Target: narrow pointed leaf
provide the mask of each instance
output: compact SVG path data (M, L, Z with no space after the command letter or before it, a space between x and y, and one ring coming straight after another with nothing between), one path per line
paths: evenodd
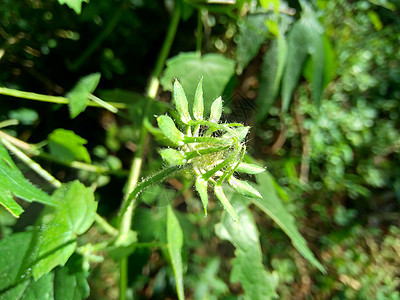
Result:
M158 125L161 130L168 139L175 143L180 144L178 145L183 145L183 141L184 137L183 133L178 130L174 122L169 116L164 115L158 117L157 120Z
M160 151L160 155L161 155L163 159L171 165L181 165L186 163L187 161L183 152L172 149L164 149Z
M258 189L263 198L251 198L252 202L257 206L265 213L273 219L290 238L295 248L313 265L318 268L321 272L325 273L325 269L315 257L314 255L308 247L305 239L301 235L297 229L292 215L286 210L276 192L274 186L273 180L271 176L268 172L264 172L264 173L257 175Z
M222 103L222 99L223 98L219 97L213 101L211 108L210 116L209 120L214 123L218 123L221 117L223 108Z
M174 87L173 96L175 106L180 118L183 123L188 124L188 123L191 119L188 108L188 102L184 91L182 86L179 82L179 81L175 79L174 83Z
M277 274L269 272L262 263L263 259L258 230L253 216L250 210L244 204L239 194L234 194L232 201L237 209L242 224L239 226L229 217L226 214L219 223L215 227L215 231L218 237L222 239L227 240L233 244L235 248L235 258L231 261L232 269L230 276L231 283L240 282L245 293L244 299L259 300L276 299L277 297L275 290L278 283L278 278Z
M183 276L183 272L182 255L181 256L183 241L183 233L180 224L171 207L172 206L168 206L167 215L167 232L168 252L170 256L171 260L172 267L174 272L176 284L176 288L178 295L179 300L184 300Z
M200 196L201 200L203 204L205 215L207 216L208 197L207 188L207 181L205 181L200 175L196 180L195 186Z
M222 186L218 185L216 185L214 189L215 194L225 209L236 223L239 223L239 217L236 211L230 202L225 195L223 191Z
M7 150L0 143L0 204L16 217L18 217L24 211L20 205L15 202L13 196L16 196L26 201L31 202L33 201L49 205L57 205L54 199L44 192L37 188L28 181L19 170L11 158Z
M239 193L245 196L251 197L262 198L262 197L259 192L248 183L245 181L240 180L235 178L236 177L231 176L229 179L229 184Z
M254 164L244 163L246 162L241 162L236 170L238 172L249 174L256 174L261 173L265 171L265 168L258 166Z
M203 78L201 78L198 84L195 94L193 105L193 115L195 120L203 120L204 107L203 92L203 87L202 89L203 82Z

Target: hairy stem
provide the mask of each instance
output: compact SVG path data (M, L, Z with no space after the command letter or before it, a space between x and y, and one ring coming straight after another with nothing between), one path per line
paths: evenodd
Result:
M122 239L129 233L131 227L131 223L136 197L134 190L137 185L143 160L144 149L146 140L147 140L148 130L145 125L148 121L147 116L151 106L151 101L148 101L144 110L140 142L131 166L131 170L126 187L123 202L120 213L121 219L119 227L119 232L117 240ZM176 0L174 10L164 42L156 62L153 74L152 74L146 94L146 96L153 99L156 97L159 86L159 79L170 51L179 23L181 12L181 8L179 2ZM120 292L119 299L124 300L126 299L128 280L128 257L123 257L120 262L120 273L119 286ZM135 198L130 196L135 194Z

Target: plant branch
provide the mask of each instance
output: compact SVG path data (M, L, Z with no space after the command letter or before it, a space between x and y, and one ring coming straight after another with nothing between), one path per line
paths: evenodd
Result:
M146 139L147 141L148 130L145 125L148 121L147 116L151 106L152 102L147 101L143 116L140 141L131 166L130 173L126 186L122 207L120 213L120 221L118 238L123 238L128 235L131 227L131 222L136 199L131 196L138 182L139 177L143 160L144 150ZM181 14L181 8L179 2L175 2L174 10L165 39L155 65L154 70L149 82L148 88L146 92L146 96L153 99L156 97L159 86L159 79L170 51L178 26ZM125 300L126 298L128 275L128 257L123 257L120 262L120 272L119 287L120 291L119 300Z
M60 104L67 104L71 101L68 98L59 96L53 96L34 93L16 90L3 87L0 87L0 94L9 96L19 98L38 101L45 102ZM104 102L118 109L123 109L127 107L125 103L111 102ZM104 105L94 102L90 101L87 106L96 107L104 107Z

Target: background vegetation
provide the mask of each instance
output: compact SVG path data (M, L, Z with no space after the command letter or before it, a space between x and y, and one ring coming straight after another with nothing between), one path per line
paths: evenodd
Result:
M145 129L155 134L145 141L143 178L165 165L158 153L160 141L153 116L168 112L173 78L179 78L189 98L193 98L198 80L203 75L206 108L220 94L224 100L224 121L243 123L252 127L248 142L248 159L266 167L273 179L270 186L295 218L296 225L327 272L323 274L300 255L282 230L259 210L251 205L260 236L262 261L268 273L269 283L279 299L399 299L400 235L399 225L400 183L400 122L400 2L387 0L331 1L162 1L116 0L65 1L72 7L49 0L2 0L0 11L0 87L46 95L66 96L80 78L95 73L84 85L100 98L123 107L117 115L105 109L92 107L80 109L58 103L51 104L13 97L4 89L0 91L0 122L12 119L11 123L2 123L2 132L47 150L34 159L63 183L77 178L87 186L94 186L99 213L113 224L123 196L123 189L133 156L141 143L142 119L149 119ZM142 204L134 212L133 226L143 247L137 247L129 259L129 285L136 299L176 299L174 274L162 249L157 248L157 242L165 241L165 207L172 203L184 235L185 293L188 299L250 299L245 287L233 279L231 262L235 249L215 227L220 222L222 207L211 201L207 218L189 177L182 176L155 187L141 195ZM90 299L114 299L118 297L118 267L111 253L105 252L103 263L92 262L89 277ZM34 223L40 212L40 206L31 204L17 221L4 210L0 210L0 237L4 239ZM168 30L174 18L179 22L165 67L155 65ZM50 185L16 159L24 175L44 190L51 190ZM102 242L106 235L94 225L84 237L85 241ZM148 93L149 77L161 70L160 87L154 96ZM59 139L70 141L71 149L59 148ZM145 103L154 97L158 100L148 110Z

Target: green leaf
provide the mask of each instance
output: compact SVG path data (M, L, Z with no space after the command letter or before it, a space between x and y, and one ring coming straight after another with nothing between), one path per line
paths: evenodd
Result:
M184 154L183 153L183 152L172 149L162 149L160 152L160 154L165 161L166 161L171 165L182 165L186 163L187 162Z
M244 20L239 18L238 23L239 33L236 39L237 48L236 55L236 59L238 64L237 69L238 74L241 74L248 64L258 53L262 44L267 40L268 34L268 28L265 26L266 16L265 14L256 14L252 15L250 14Z
M173 98L175 106L180 118L183 123L188 124L191 119L188 108L188 102L184 91L183 88L177 79L175 79L174 84Z
M93 93L97 86L99 82L101 77L100 73L94 73L81 78L78 82L73 88L66 96L70 100L69 105L70 114L71 120L77 116L86 109L87 105L89 101L89 94Z
M203 120L204 107L203 90L203 79L201 76L201 78L196 89L193 105L193 115L195 120Z
M256 174L261 173L265 171L265 168L261 167L257 165L241 162L236 170L238 172L249 174Z
M282 109L285 113L287 111L294 91L298 83L306 59L310 54L313 64L313 80L311 84L312 90L312 97L315 103L319 103L322 94L325 58L323 40L323 29L319 23L310 5L303 1L301 1L303 12L300 20L295 23L288 37L288 47L287 62L283 77L282 86Z
M54 157L65 162L71 162L75 160L80 160L89 163L91 162L91 160L88 152L84 145L88 142L88 141L77 135L73 131L62 129L56 129L51 133L49 134L48 139L49 144L50 154Z
M271 176L268 172L265 172L256 176L258 184L257 188L263 198L253 198L250 200L266 214L273 219L290 238L295 248L313 265L318 268L321 272L325 273L325 269L318 261L308 247L306 241L297 230L294 219L287 211L283 205L275 190L273 180Z
M212 103L210 116L209 120L214 123L218 123L221 117L223 109L222 100L222 98L221 97L217 97L219 98L215 99L213 103Z
M279 92L282 77L287 57L287 42L281 33L277 39L271 42L270 50L264 55L261 68L260 85L257 100L258 105L257 116L257 120L263 120L268 113L270 109L274 104Z
M183 242L183 235L181 227L178 220L175 215L171 207L172 206L168 206L167 217L167 235L168 251L170 256L173 269L175 277L176 284L176 288L178 295L179 300L184 299L183 279L183 275L182 256L181 254Z
M80 14L81 13L82 5L83 2L89 3L89 0L58 0L59 4L66 4L78 14Z
M233 222L231 218L224 216L219 224L216 225L215 230L218 237L229 241L235 246L235 258L232 262L232 269L230 277L231 283L240 282L245 292L245 299L254 300L260 300L276 298L275 290L277 286L278 280L277 275L273 273L269 273L265 268L262 262L262 255L258 231L253 217L249 209L242 203L240 194L234 194L232 199L240 218L241 222L240 226Z
M239 217L235 209L230 202L226 196L223 191L222 186L218 185L217 184L214 188L214 190L215 194L225 209L236 223L239 223Z
M159 127L166 137L174 143L181 145L185 144L183 142L184 137L183 133L179 131L175 125L174 121L168 116L164 115L157 117L157 122Z
M64 268L58 268L53 272L43 276L37 281L33 280L31 276L31 267L35 264L35 260L37 251L37 238L35 232L29 230L28 232L18 233L0 241L0 300L19 299L24 299L28 300L33 299L72 300L79 300L88 297L89 293L89 287L86 280L87 274L83 272L80 265L69 261Z
M172 84L173 79L178 78L184 89L188 99L194 99L195 91L198 84L199 78L204 77L203 81L204 85L203 89L204 93L204 105L206 113L208 113L212 102L215 98L222 95L227 84L235 72L235 62L220 54L208 54L201 56L194 52L186 52L171 58L166 62L167 67L160 81L161 84L164 89L172 91ZM189 107L193 107L193 101L190 100Z
M200 196L201 200L203 204L205 215L207 216L208 197L207 188L208 183L201 177L203 176L199 176L196 180L195 185L196 189Z
M14 195L26 201L31 202L33 201L49 205L56 205L54 199L44 192L32 185L22 174L14 163L7 151L0 143L0 204L16 217L19 217L22 212L24 211L20 205L16 203L13 197Z
M247 182L245 181L239 180L232 176L231 176L228 181L231 186L239 193L245 196L251 197L262 198L262 197L258 191Z
M42 259L33 267L33 274L36 280L51 271L55 267L59 265L64 265L75 249L77 244L76 241L77 236L82 234L87 231L94 221L97 208L97 204L94 198L93 191L77 181L65 184L54 193L54 197L58 202L58 206L51 221L43 225L39 233L38 250L38 257Z

